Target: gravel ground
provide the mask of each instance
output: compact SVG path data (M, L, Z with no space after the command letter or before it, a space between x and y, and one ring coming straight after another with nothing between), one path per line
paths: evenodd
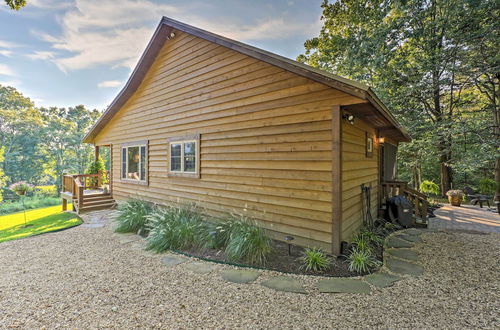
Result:
M500 234L480 234L431 232L421 235L424 242L416 245L426 272L421 277L404 279L392 287L374 291L370 294L321 294L316 290L317 277L290 275L301 280L308 291L307 295L273 291L258 284L278 273L265 272L252 284L232 284L221 280L220 270L229 266L218 265L214 273L201 275L192 273L182 264L168 269L161 261L161 257L142 251L138 242L127 242L127 236L114 234L109 223L100 228L78 227L64 231L0 244L0 328L222 328L226 329L249 328L445 328L499 328L500 293L499 282Z

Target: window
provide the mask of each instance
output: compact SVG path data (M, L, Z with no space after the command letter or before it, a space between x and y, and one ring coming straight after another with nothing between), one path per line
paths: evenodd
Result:
M140 142L135 142L124 144L122 145L121 164L121 179L126 180L141 182L147 182L147 155L146 157L147 149L147 141L142 141Z
M199 137L198 135L194 137L174 138L169 139L169 175L174 176L199 177Z

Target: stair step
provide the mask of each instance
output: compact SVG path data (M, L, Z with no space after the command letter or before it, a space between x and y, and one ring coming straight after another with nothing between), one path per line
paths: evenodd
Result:
M84 206L83 208L79 208L78 210L78 214L79 213L90 211L100 210L104 209L108 209L112 208L115 204L114 201L113 203L96 205L94 206Z
M108 199L106 200L96 200L90 201L84 200L83 205L85 206L83 207L90 206L100 205L109 204L113 204L116 202L112 199Z
M95 200L108 199L112 199L111 195L107 194L105 195L84 195L83 198L85 200Z

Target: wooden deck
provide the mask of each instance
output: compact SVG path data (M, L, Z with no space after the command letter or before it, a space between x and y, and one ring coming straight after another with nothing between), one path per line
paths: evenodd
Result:
M71 201L73 206L73 211L79 213L87 211L110 208L114 207L116 203L112 197L110 192L102 188L103 182L109 183L109 173L106 171L105 173L89 174L63 175L63 181L61 195L63 208L63 212L67 210L67 205L68 201Z

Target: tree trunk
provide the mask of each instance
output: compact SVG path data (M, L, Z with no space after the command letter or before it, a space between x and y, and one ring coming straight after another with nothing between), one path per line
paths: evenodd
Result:
M495 196L495 201L500 201L500 157L498 157L496 158L495 167L495 180L497 184Z
M441 192L442 196L445 196L446 192L450 190L451 189L452 175L452 170L447 164L450 159L446 153L440 155L440 177L441 179L440 184Z

